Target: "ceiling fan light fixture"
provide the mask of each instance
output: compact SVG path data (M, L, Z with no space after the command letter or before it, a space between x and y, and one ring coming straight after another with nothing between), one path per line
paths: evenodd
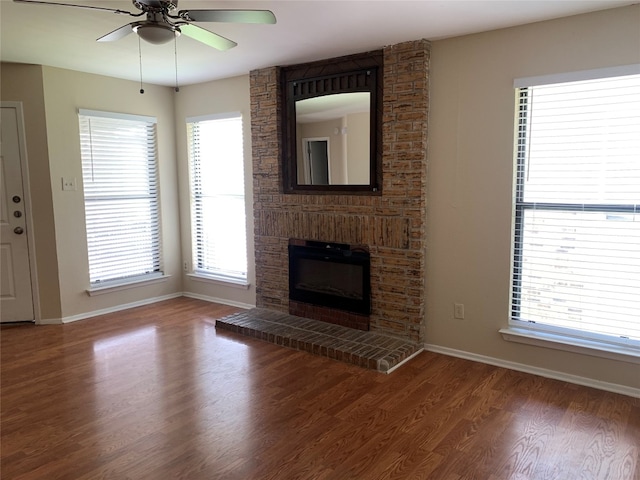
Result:
M151 44L159 45L167 43L173 40L180 35L180 31L177 27L166 24L158 24L155 23L151 24L142 24L134 26L133 29L142 39Z

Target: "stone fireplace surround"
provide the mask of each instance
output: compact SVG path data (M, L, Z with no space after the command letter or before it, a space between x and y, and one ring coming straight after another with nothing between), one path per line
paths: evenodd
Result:
M367 245L371 255L371 304L370 333L396 338L417 346L424 344L425 301L426 199L430 43L424 39L384 47L382 134L382 195L283 194L280 164L282 141L280 116L283 109L279 67L272 67L251 71L250 78L254 203L256 278L256 305L259 309L289 313L287 248L290 238Z

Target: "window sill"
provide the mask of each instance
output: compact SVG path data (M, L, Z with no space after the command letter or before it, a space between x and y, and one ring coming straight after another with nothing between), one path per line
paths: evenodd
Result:
M92 287L85 292L90 296L93 296L105 294L129 289L159 283L165 281L172 276L170 275L159 274L151 277L139 278L132 280Z
M242 289L249 289L250 283L245 280L235 279L227 277L218 276L214 275L209 275L201 273L190 273L186 275L196 281L215 284L220 285Z
M610 343L571 337L550 333L514 327L510 327L498 330L504 340L519 343L583 354L631 363L640 364L640 350L634 348Z

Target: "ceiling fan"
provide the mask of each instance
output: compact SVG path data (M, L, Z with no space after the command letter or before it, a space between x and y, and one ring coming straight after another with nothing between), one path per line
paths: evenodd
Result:
M121 27L97 39L100 42L116 41L134 32L142 39L153 44L165 44L182 34L219 50L227 50L238 45L234 41L193 24L191 22L217 22L267 24L276 24L276 18L270 10L233 10L217 9L195 10L177 10L178 0L132 0L133 6L141 11L135 13L124 10L88 5L83 5L32 0L13 0L17 3L34 4L82 8L103 11L135 17L141 17L146 15L146 19L132 22Z

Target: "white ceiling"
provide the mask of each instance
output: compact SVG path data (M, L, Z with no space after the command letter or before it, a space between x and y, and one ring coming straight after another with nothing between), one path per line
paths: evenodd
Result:
M238 46L223 53L184 36L177 39L178 83L185 85L245 74L254 69L277 65L288 65L377 49L387 45L423 38L434 40L633 4L638 0L511 0L495 1L473 0L285 0L223 1L179 0L180 10L213 8L240 9L267 9L273 11L277 19L276 25L197 24L237 42ZM107 12L76 8L18 4L10 0L0 0L0 57L2 61L45 65L140 81L140 59L137 36L132 34L116 42L98 44L95 39L135 19ZM158 46L142 42L141 47L143 82L173 86L176 80L173 42ZM137 12L130 0L49 0L58 2L98 6Z

